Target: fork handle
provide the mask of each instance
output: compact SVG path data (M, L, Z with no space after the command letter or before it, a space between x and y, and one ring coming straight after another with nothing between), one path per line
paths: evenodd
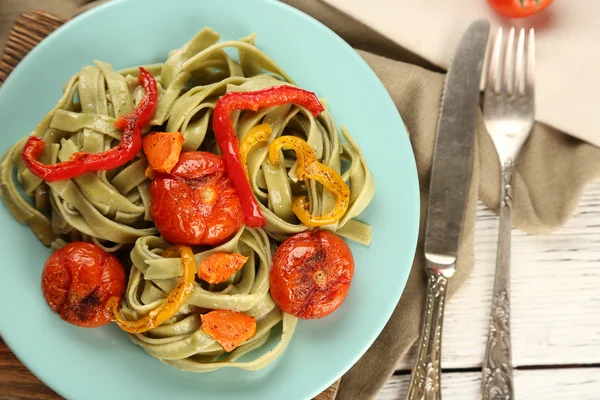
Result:
M490 322L487 345L483 367L482 392L482 400L491 400L499 398L509 400L514 400L514 392L512 370L510 328L510 262L511 228L512 192L514 164L511 158L503 164L502 174L500 220L495 275Z
M407 397L408 400L419 400L424 399L441 400L441 341L443 320L446 298L446 288L448 280L441 272L428 271L428 284L425 308L423 314L423 324L418 355L413 369Z

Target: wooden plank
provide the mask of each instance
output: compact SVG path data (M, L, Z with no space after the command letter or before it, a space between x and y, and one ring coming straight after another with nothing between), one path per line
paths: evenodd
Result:
M514 229L512 244L512 322L513 361L515 366L532 365L581 364L600 363L600 244L600 180L587 186L574 216L565 226L553 234L540 236L529 235ZM497 217L480 203L478 211L475 252L476 264L472 275L459 292L449 303L446 310L443 337L442 368L469 368L481 366L485 348L492 290L498 227ZM397 365L399 370L411 370L414 357L414 350Z
M314 398L314 400L334 400L337 394L338 388L339 388L340 380L338 380L335 382L325 390Z
M536 400L563 400L567 399L588 400L597 400L600 396L600 368L572 368L568 369L518 370L514 372L515 388L515 397L519 399ZM477 372L468 372L466 373L444 373L442 377L442 393L444 400L480 400L481 373ZM409 374L400 376L393 376L379 394L376 400L396 400L405 399L410 378Z
M62 25L65 21L48 13L38 10L23 13L17 20L10 32L4 49L0 59L0 86L10 73L16 66L39 42L53 31Z
M18 399L27 400L31 399L48 400L58 400L62 399L31 373L27 369L13 354L0 338L0 399Z

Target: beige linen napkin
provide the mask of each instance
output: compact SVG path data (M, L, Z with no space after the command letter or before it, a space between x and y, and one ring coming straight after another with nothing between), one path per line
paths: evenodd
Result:
M416 159L420 182L422 227L427 209L429 176L444 75L422 60L359 22L318 0L282 0L319 20L328 26L355 48L377 74L391 95L407 127ZM516 228L533 233L546 233L564 224L572 214L585 184L600 175L600 149L546 126L537 123L518 160L516 170L513 221ZM337 400L366 400L374 397L393 372L396 365L418 338L426 284L425 276L422 270L422 231L407 285L394 313L382 333L368 351L342 379ZM500 166L492 143L480 120L479 126L473 180L458 261L458 272L449 283L449 296L453 295L471 273L473 265L474 229L477 198L481 199L491 209L496 210L499 203ZM2 0L0 7L0 48L12 23L20 12L34 8L43 9L64 17L71 17L86 0Z

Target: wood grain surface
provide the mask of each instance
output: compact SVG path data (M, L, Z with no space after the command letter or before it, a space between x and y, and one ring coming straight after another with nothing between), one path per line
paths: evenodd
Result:
M0 59L0 86L10 73L25 56L41 41L52 32L62 25L65 21L52 15L38 10L23 13L15 23L10 33Z
M560 400L564 399L593 400L600 398L600 289L600 180L587 186L575 214L565 227L550 235L532 236L514 229L512 243L512 323L515 387L517 399L538 400ZM475 241L475 265L473 273L455 297L449 301L446 311L443 338L442 365L444 371L442 381L444 400L479 400L480 370L485 346L493 280L498 223L495 215L481 204L478 208ZM35 377L17 360L4 343L0 341L0 400L32 399L51 400L61 399ZM9 55L3 55L0 61L0 83L21 58L43 37L39 27L44 25L47 32L63 22L48 14L33 12L23 16L20 26L15 28ZM413 350L397 366L397 370L378 396L378 400L404 400L414 356ZM337 389L336 385L316 398L319 400L333 400ZM34 25L30 33L22 27ZM38 17L44 21L37 24Z
M5 400L25 399L50 400L63 399L58 395L50 389L29 371L14 355L0 338L0 399Z
M36 45L66 21L48 13L38 10L22 13L15 23L10 33L0 60L0 86L15 67ZM5 343L0 338L0 400L9 399L32 399L47 400L62 399L62 397L55 393L35 377L12 353ZM339 384L339 380L313 399L316 400L335 400Z
M600 368L573 369L525 370L514 370L515 398L521 400L598 400L600 396ZM444 374L442 382L443 400L471 400L480 399L481 372L454 372ZM390 379L377 398L377 400L404 400L408 389L410 375L395 375Z
M565 226L548 235L530 235L518 230L513 230L511 272L511 327L516 398L529 400L600 399L600 181L595 181L586 187L575 213ZM481 368L487 338L498 230L498 217L479 203L475 234L475 264L473 272L462 288L447 304L442 343L442 374L443 399L448 400L480 400ZM414 348L406 357L398 362L396 374L388 382L379 395L378 400L405 400L410 370L415 356Z

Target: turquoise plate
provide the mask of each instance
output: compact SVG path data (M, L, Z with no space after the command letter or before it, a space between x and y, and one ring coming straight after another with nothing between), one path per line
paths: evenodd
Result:
M0 253L2 257L0 287L0 326L2 337L21 360L43 381L61 395L70 399L309 399L335 381L363 355L384 327L400 297L409 274L417 242L419 215L418 181L414 158L404 125L392 100L374 73L354 50L325 26L297 10L276 1L221 0L217 1L177 0L125 0L106 3L81 15L54 32L24 59L0 89L1 152L29 133L60 97L62 84L82 67L97 59L111 63L117 68L164 61L170 50L180 47L204 26L212 26L226 41L257 32L257 45L286 70L300 86L327 98L330 109L339 124L345 124L362 148L377 183L376 196L361 218L374 227L371 247L351 244L357 269L347 300L335 313L321 320L300 321L290 345L280 358L262 371L252 372L229 368L206 374L182 372L153 358L131 342L114 324L96 329L77 328L62 321L45 303L40 288L40 274L50 251L39 243L26 226L18 224L4 206L0 206Z

